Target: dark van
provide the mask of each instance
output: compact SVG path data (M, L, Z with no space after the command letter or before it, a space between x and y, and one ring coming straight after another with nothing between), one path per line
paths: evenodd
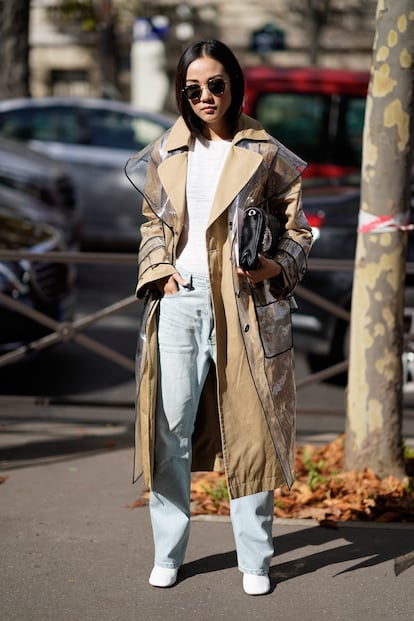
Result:
M253 66L244 68L246 86L245 113L255 118L276 138L308 162L307 177L335 177L359 172L361 164L362 150L362 136L364 120L365 103L369 79L369 72L320 68L286 68L270 66Z

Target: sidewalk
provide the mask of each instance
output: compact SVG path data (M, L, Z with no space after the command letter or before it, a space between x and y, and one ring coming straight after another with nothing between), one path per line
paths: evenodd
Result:
M321 528L312 521L274 521L275 554L271 570L273 590L268 596L255 598L244 595L236 562L231 527L228 519L193 519L187 558L176 587L164 590L151 588L147 582L152 563L152 541L147 508L127 509L140 494L140 484L131 485L132 455L132 411L126 408L106 410L93 408L22 406L9 408L2 405L0 413L0 451L3 457L0 474L9 478L0 486L0 564L0 617L2 621L183 621L280 619L284 621L406 620L412 617L414 609L414 526L397 524L388 525L349 523L334 529ZM337 422L325 420L318 431L318 438L326 441L337 432ZM308 418L299 425L299 438L308 437L314 425Z

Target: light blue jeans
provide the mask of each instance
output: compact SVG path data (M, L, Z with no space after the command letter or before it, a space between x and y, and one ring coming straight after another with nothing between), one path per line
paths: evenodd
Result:
M210 366L215 360L215 330L208 277L192 275L190 289L180 287L178 294L163 297L160 304L159 331L159 384L156 417L155 459L153 485L150 494L150 512L155 548L155 562L157 566L171 568L179 567L183 562L189 536L190 518L191 448L191 439L201 392ZM230 508L239 568L242 572L260 575L267 575L273 552L272 527L274 511L274 494L272 490L230 500ZM182 274L184 278L189 278L188 274Z

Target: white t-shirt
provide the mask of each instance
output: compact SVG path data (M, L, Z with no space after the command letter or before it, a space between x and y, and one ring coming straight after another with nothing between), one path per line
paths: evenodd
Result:
M186 193L188 217L188 235L187 242L178 260L177 269L181 267L188 272L196 274L208 275L208 269L205 234L218 182L225 159L231 146L231 141L218 140L214 141L209 141L205 139L196 139L191 146L188 155L188 166L186 188Z

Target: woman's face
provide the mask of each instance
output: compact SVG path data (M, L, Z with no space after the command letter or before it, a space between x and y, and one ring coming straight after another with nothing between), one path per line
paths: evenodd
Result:
M222 138L229 138L229 130L225 115L231 103L231 90L230 79L223 66L220 62L208 56L203 56L195 60L188 66L186 78L186 87L193 86L198 86L198 89L189 89L190 98L189 102L194 112L202 120L205 135L210 138L212 133L217 134ZM195 90L195 98L191 92L191 90ZM211 86L211 90L207 87Z

